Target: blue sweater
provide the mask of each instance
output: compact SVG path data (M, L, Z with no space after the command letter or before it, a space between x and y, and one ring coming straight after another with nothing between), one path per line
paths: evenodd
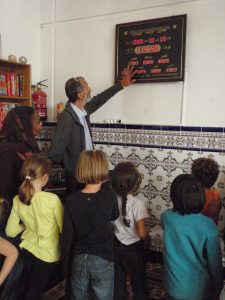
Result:
M175 298L187 300L201 300L212 295L218 296L222 289L223 285L222 266L222 262L217 228L214 222L209 218L202 215L201 213L197 214L182 215L170 209L169 209L161 214L161 224L164 230L164 261L165 267L164 280L166 292L171 296Z

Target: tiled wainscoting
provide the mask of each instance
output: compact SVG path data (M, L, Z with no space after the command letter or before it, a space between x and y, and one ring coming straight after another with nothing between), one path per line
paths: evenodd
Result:
M200 127L141 125L109 124L92 124L92 132L95 148L104 150L108 154L111 170L119 161L128 160L133 161L143 175L143 179L139 196L144 200L150 216L148 223L149 228L152 239L152 249L158 251L162 249L162 230L160 226L160 214L167 208L171 207L169 192L171 183L176 176L181 173L189 173L191 168L192 161L199 157L210 157L214 159L218 162L221 171L215 186L219 191L224 201L225 191L225 128L212 128ZM55 123L46 123L44 127L42 135L38 138L42 152L46 153L50 144L55 128ZM221 234L225 226L225 209L223 208L221 212L219 226ZM54 176L59 179L62 177L60 169L55 171Z

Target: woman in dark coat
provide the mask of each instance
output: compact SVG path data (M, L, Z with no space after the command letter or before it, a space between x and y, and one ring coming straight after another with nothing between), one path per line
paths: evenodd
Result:
M8 211L5 211L4 217L1 221L0 226L0 235L5 236L4 231L9 214L10 213L14 196L18 194L18 189L21 184L20 173L24 159L33 153L38 153L39 151L38 145L35 139L35 136L40 134L42 126L39 116L32 107L18 106L9 111L3 123L3 127L0 133L1 137L0 142L0 170L1 174L0 178L0 198L7 200L9 204ZM19 288L15 289L15 286L19 287L21 284L21 276L24 266L23 260L20 254L15 265L4 284L0 288L0 299L21 299L19 294L20 290ZM15 238L12 242L17 246L18 242ZM0 265L3 258L0 255Z
M38 144L35 139L35 136L40 134L42 126L39 116L32 107L18 106L9 111L4 121L1 133L0 150L0 170L1 174L0 187L0 197L1 197L9 202L10 209L11 209L13 197L18 193L18 188L21 184L20 173L23 162L25 158L33 153L39 152Z

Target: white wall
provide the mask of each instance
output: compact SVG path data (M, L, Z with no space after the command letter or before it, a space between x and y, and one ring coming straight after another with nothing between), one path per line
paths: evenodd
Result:
M19 59L20 56L24 56L28 59L28 63L32 65L32 84L40 81L41 52L41 30L40 26L41 22L41 0L0 0L0 30L2 45L2 58L8 59L8 55L13 54Z
M225 62L223 58L225 51L225 40L223 36L225 25L224 13L225 9L225 0L196 0L192 1L164 0L79 0L42 0L42 78L49 78L49 90L48 88L50 119L53 119L55 105L59 102L66 101L64 86L66 80L72 76L84 75L92 88L92 93L95 94L113 84L115 61L115 24L182 14L187 14L186 69L186 77L184 82L160 83L136 84L126 89L118 94L102 108L92 115L92 122L102 122L106 119L119 118L125 123L152 124L177 124L197 126L224 126L225 96L224 72L225 68Z

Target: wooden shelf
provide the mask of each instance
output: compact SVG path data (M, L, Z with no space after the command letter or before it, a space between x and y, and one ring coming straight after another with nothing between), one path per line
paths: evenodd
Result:
M1 99L5 100L4 99L7 101L8 100L18 100L16 99L22 100L26 100L26 101L30 99L28 97L18 96L0 96L0 100Z
M22 96L18 96L12 95L14 96L2 95L0 97L0 103L15 103L27 106L31 106L31 66L28 64L24 64L16 62L11 62L7 60L1 59L0 60L0 74L10 73L11 74L16 74L16 76L21 73L22 79L21 89L23 94Z

